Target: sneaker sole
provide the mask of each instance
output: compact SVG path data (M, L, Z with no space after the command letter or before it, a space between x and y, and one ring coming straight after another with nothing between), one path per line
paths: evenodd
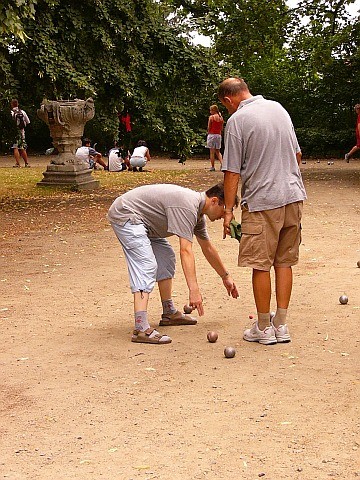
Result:
M255 339L251 338L251 339L244 336L243 335L243 339L246 341L251 342L255 342L266 345L274 345L279 342L277 342L276 337L274 340L266 339Z
M197 320L188 320L184 319L174 320L169 320L163 319L159 321L159 326L180 326L191 325L195 325L197 324Z
M289 343L291 342L291 338L289 337L278 337L276 339L278 344L279 343Z

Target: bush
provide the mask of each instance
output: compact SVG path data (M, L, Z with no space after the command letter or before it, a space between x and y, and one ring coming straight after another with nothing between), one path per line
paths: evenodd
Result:
M297 136L303 155L309 157L342 157L346 151L348 151L353 146L355 141L354 136L354 129L349 129L334 131L330 131L325 129L315 128L298 128L296 131Z

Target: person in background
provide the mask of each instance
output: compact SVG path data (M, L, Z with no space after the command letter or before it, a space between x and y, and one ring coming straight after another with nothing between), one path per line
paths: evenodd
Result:
M210 115L208 119L208 125L207 146L210 150L210 158L211 166L210 171L215 171L215 159L217 158L220 163L220 170L222 163L222 156L220 151L221 145L221 134L223 129L224 121L222 116L217 105L210 105Z
M123 145L119 146L115 141L114 146L109 152L108 157L108 167L110 172L118 172L123 171L130 167L129 156L129 152L125 149Z
M125 150L131 150L132 130L132 125L131 116L126 107L122 112L118 112L119 126L119 142L124 145Z
M150 154L145 140L139 140L131 156L130 161L130 165L133 171L136 172L139 167L139 171L143 171L143 167L145 166L147 162L151 160Z
M24 159L25 167L30 167L26 150L27 146L25 136L25 128L30 122L29 118L25 111L20 108L19 104L17 99L12 99L11 104L11 115L14 122L16 126L17 132L16 137L12 146L14 156L16 164L15 163L14 167L20 168L20 158Z
M101 165L105 169L103 170L108 170L108 166L103 159L101 153L97 152L94 148L91 147L91 139L85 138L82 142L82 146L76 150L76 157L82 160L83 162L88 164L90 169L95 169L97 164Z
M356 104L354 108L356 115L357 113L356 130L356 144L349 152L345 154L345 159L348 164L351 157L352 157L354 153L360 149L360 104Z

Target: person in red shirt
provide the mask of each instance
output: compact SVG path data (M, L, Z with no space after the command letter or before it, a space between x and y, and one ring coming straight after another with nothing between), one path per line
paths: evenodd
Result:
M132 120L130 115L127 109L124 109L123 112L118 112L119 126L119 142L125 146L123 147L127 150L131 150L132 128Z
M360 104L356 104L354 108L355 111L357 115L356 130L356 144L349 152L345 154L345 159L348 164L350 159L356 151L360 150Z
M207 146L210 150L210 158L211 166L210 171L215 171L215 158L219 159L220 165L220 169L221 171L222 160L222 156L220 151L221 145L221 134L223 129L224 121L222 116L217 105L210 105L210 115L208 119L208 125Z

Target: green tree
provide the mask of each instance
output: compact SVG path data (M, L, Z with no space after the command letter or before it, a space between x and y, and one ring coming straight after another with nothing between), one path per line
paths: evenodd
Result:
M80 3L69 0L5 0L0 8L0 18L5 20L0 41L0 104L7 109L10 96L17 96L32 118L29 143L42 149L49 144L48 128L36 118L36 111L43 98L86 98L91 96L95 99L96 116L86 127L86 132L104 148L110 146L117 134L118 122L117 113L126 107L134 119L134 140L145 137L154 147L187 154L205 141L208 106L216 101L216 86L226 75L241 75L249 84L252 92L280 101L290 113L305 145L311 145L309 152L321 144L323 149L343 148L353 141L353 104L358 103L360 34L359 19L350 19L345 8L355 0L301 0L295 9L289 9L284 0L205 0L110 0L84 0ZM195 46L188 39L194 30L210 36L214 42L211 48ZM3 107L0 119L3 144L6 136L6 120Z
M282 47L286 38L286 29L289 20L287 16L288 9L285 0L242 0L235 2L231 0L212 0L208 1L198 0L168 0L175 10L179 24L188 30L195 29L212 38L215 49L220 58L229 65L245 72L255 59L273 57L278 49Z
M23 42L27 37L24 30L24 25L28 18L34 18L37 0L23 0L19 1L9 0L2 0L2 4L0 6L0 35L13 36L18 38Z
M0 6L0 82L2 86L0 93L0 104L9 96L12 85L16 83L16 79L13 77L7 55L17 41L24 42L28 38L23 27L29 18L34 18L35 10L36 0L24 0L15 2L12 0L3 0Z
M347 149L353 141L353 105L358 101L357 96L360 89L359 69L360 63L360 31L359 17L352 20L346 10L346 5L354 2L343 0L332 1L325 0L307 1L299 2L297 11L298 19L296 29L289 45L288 56L298 64L298 72L296 86L297 98L302 97L302 102L298 101L292 107L297 126L301 127L300 135L308 146L309 153L321 153Z
M24 27L25 34L31 41L23 42L15 40L12 48L7 50L7 59L14 77L21 80L21 88L14 88L13 94L21 96L23 105L28 105L33 114L43 98L85 98L91 96L95 99L96 117L87 127L93 134L93 140L110 146L117 133L118 123L117 112L127 107L135 120L135 136L146 137L163 148L190 151L198 136L197 108L204 103L198 98L209 93L217 82L215 63L204 48L194 46L167 18L169 12L166 6L150 0L131 0L127 3L120 0L85 0L76 3L69 0L38 0L34 19L29 18Z
M355 0L301 0L295 9L288 8L285 1L245 0L234 2L227 0L206 1L200 0L168 0L175 9L177 22L189 30L197 28L211 36L218 56L222 59L224 74L244 77L254 94L262 94L283 104L290 113L304 143L309 145L309 152L315 153L345 148L346 144L352 141L353 117L352 106L359 101L356 97L359 91L359 19L350 19L345 7Z

